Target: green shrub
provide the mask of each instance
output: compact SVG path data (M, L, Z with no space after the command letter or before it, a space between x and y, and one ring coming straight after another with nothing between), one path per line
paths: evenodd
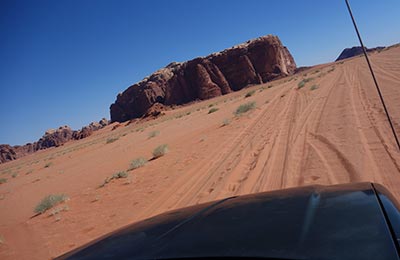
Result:
M298 84L298 89L299 89L305 86L306 83L311 81L315 79L313 78L305 78L303 79Z
M159 135L160 132L157 130L150 132L148 136L148 138L153 138Z
M111 137L107 139L106 142L107 144L112 143L118 140L120 138L118 137Z
M140 157L135 159L131 162L129 170L132 170L142 167L148 162L147 159L143 158L144 157Z
M298 89L299 89L304 87L306 82L303 80L299 82L298 85Z
M58 204L67 200L68 198L66 195L62 194L52 194L54 195L49 195L43 198L37 205L34 209L34 212L42 214L43 213L54 206Z
M0 184L6 183L7 181L7 179L5 178L0 178Z
M316 85L312 85L310 88L311 91L318 89L318 86Z
M214 106L214 104L210 104L208 107L210 108Z
M251 90L253 91L248 91L250 92L246 93L245 98L251 97L253 94L254 96L255 90Z
M218 108L212 108L208 111L208 115L209 114L213 113L219 110Z
M157 147L153 150L153 157L156 158L162 157L164 155L168 152L168 145L166 144L162 144L164 145L161 145Z
M240 105L235 111L234 114L237 116L244 113L249 111L255 108L256 103L253 101L254 102L249 102L245 104Z

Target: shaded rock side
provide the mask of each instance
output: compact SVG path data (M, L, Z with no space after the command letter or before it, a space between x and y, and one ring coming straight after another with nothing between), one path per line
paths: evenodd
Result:
M110 106L111 122L121 122L144 116L156 102L167 106L184 104L198 99L202 100L226 94L243 88L250 85L264 83L276 78L293 74L296 68L295 62L288 49L284 47L277 36L267 35L216 53L181 63L174 62L159 70L135 84L131 86L122 93L118 94L116 101Z
M361 46L355 46L353 47L344 49L339 56L335 61L337 61L345 59L359 55L363 54L363 51ZM368 52L372 52L382 50L386 47L384 47L378 46L380 47L370 48L366 48L367 53Z

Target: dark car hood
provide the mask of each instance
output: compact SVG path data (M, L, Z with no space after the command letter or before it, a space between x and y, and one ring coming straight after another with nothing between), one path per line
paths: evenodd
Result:
M173 211L130 225L101 238L81 248L60 257L59 259L161 259L217 257L245 257L291 259L398 259L396 242L393 237L394 233L380 202L377 192L371 183L328 186L310 186L229 198L222 200Z

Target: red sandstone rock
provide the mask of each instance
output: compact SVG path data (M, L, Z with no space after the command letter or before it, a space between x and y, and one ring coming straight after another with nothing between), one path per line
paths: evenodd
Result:
M275 78L293 74L296 68L294 60L288 50L282 44L277 36L269 35L255 39L220 52L181 63L174 62L161 69L125 90L117 96L117 100L110 106L111 122L121 122L144 116L148 110L153 104L158 103L165 105L178 105L190 102L197 99L207 99L226 94L232 91L236 91L250 85L265 83Z

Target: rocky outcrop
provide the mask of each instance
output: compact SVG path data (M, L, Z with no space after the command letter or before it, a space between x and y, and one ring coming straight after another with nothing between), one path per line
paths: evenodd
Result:
M87 126L83 127L81 130L73 131L70 127L66 126L62 126L57 129L51 129L45 132L45 134L36 142L32 143L28 143L24 145L20 146L12 146L5 144L0 145L0 163L2 163L20 158L24 156L40 150L46 149L52 147L57 147L62 145L66 143L71 140L77 140L85 138L89 136L94 132L108 125L109 124L108 120L104 118L98 122L93 122Z
M168 106L184 104L198 99L202 100L222 95L239 90L249 85L265 83L275 78L289 75L295 72L296 66L295 62L288 50L281 42L277 36L267 35L216 53L181 63L174 62L161 69L130 87L118 95L116 101L110 106L111 122L121 122L151 114L147 111L156 103Z
M337 61L345 59L359 55L363 54L363 51L361 46L355 46L353 47L344 49L339 56L335 61ZM366 48L366 51L369 52L379 51L384 49L385 47L378 46L380 47L370 48Z

